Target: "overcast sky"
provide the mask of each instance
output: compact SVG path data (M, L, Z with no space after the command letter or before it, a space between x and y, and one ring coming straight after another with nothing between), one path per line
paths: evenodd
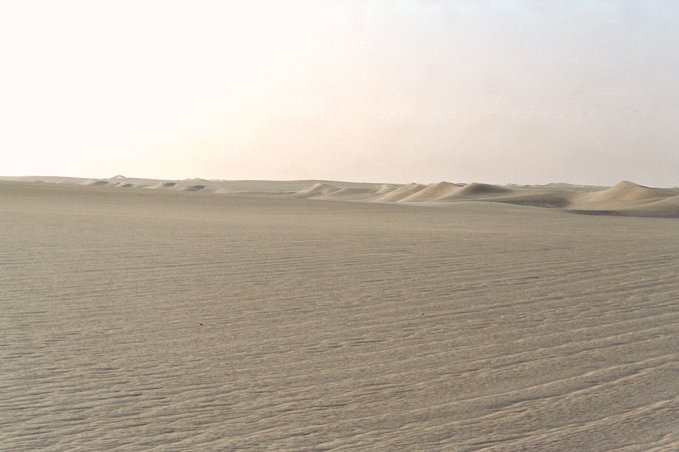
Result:
M150 178L305 179L399 182L452 182L529 183L563 182L609 184L625 179L653 186L679 186L679 1L493 1L359 0L269 1L52 1L8 0L0 3L0 174L108 177L118 174Z

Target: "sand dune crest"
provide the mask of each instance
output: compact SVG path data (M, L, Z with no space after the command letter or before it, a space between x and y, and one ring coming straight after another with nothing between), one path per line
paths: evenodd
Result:
M432 184L401 200L403 202L431 202L443 200L449 198L457 193L463 188L459 185L448 182L440 182L438 183Z
M298 192L296 196L305 197L312 197L328 195L341 189L340 188L324 183L317 183L313 185Z
M381 202L398 202L413 195L427 187L425 185L414 183L410 183L410 184L398 187L393 190L375 198L374 201Z
M676 193L661 189L652 188L626 181L623 181L603 191L583 195L582 199L588 202L634 202L647 201L653 199L659 199L676 195Z

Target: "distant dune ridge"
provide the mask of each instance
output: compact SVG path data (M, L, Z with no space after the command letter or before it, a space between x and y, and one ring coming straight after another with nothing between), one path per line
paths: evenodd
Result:
M194 192L211 192L224 195L286 196L316 200L326 200L419 205L447 205L458 202L489 202L554 209L585 214L679 218L679 188L654 188L623 181L611 187L599 187L575 185L564 183L525 186L512 184L504 186L474 182L466 184L443 181L427 185L418 183L400 184L359 183L335 181L241 181L208 180L197 178L181 180L160 180L133 178L117 175L108 179L88 179L53 177L5 177L0 180L87 185L110 189L115 188L140 188Z

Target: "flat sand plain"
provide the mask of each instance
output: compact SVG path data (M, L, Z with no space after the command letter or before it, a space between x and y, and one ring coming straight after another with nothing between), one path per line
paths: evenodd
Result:
M208 183L139 182L119 179L112 188L112 180L63 183L0 182L0 449L5 450L399 450L531 450L548 451L615 450L679 450L679 221L675 217L677 193L623 183L611 188L554 187L528 190L479 184L418 186L323 183L241 183L212 189ZM582 210L598 215L573 214Z

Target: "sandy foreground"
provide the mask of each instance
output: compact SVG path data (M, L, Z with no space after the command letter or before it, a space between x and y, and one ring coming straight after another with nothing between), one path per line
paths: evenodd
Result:
M154 181L120 178L101 180L0 181L0 450L105 450L503 450L575 451L586 450L679 450L679 219L679 192L624 183L611 187L540 186L534 187L447 184L408 185L289 182Z

